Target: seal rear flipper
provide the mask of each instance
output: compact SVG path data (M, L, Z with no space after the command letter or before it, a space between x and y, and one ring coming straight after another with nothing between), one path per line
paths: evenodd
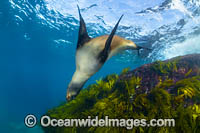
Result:
M145 47L141 46L138 46L137 44L137 48L138 56L140 56L140 49L153 50L150 48Z
M77 49L82 46L91 39L88 34L87 31L85 23L83 18L82 17L79 6L77 4L79 14L80 22L79 33L78 38Z
M106 60L110 51L110 47L111 45L112 39L116 31L120 21L122 19L123 15L122 15L115 26L111 33L106 41L105 46L105 47L101 53L99 55L100 62L104 63Z

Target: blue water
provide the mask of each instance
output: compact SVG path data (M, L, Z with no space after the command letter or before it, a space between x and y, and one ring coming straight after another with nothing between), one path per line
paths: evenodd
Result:
M80 6L88 28L89 35L93 37L105 34L109 34L113 26L121 14L125 14L125 16L120 24L117 34L128 39L134 40L137 44L153 48L153 51L141 51L141 56L137 56L135 51L126 51L110 59L97 74L96 74L86 83L85 87L99 79L111 73L119 73L123 68L128 67L133 69L143 64L157 60L162 60L181 55L200 52L200 28L199 24L200 20L200 13L199 9L200 3L195 1L189 2L182 0L174 0L170 1L158 0L160 1L146 0L142 1L138 0L134 1L128 0L126 2L116 1L80 1L70 0L67 2L63 0L56 1L54 0L1 0L0 5L0 97L0 126L1 132L42 132L38 126L32 129L26 128L23 122L24 118L27 114L34 114L38 117L42 115L48 110L56 106L65 101L66 88L75 69L75 62L74 57L77 39L78 25L78 16L76 4Z

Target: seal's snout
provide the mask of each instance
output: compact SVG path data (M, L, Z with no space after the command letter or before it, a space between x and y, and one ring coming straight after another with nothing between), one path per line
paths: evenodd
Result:
M66 98L67 101L70 101L74 99L75 97L75 95L73 95L68 92Z
M67 93L66 101L70 101L71 100L71 96L68 94Z
M79 92L80 90L79 86L78 88L77 85L73 84L70 84L67 90L66 99L67 101L71 101L71 100L75 99L75 98Z

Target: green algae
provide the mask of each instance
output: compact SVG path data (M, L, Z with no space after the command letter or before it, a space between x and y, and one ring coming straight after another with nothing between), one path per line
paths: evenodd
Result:
M157 61L154 63L155 64L151 66L151 69L155 70L154 71L159 73L163 75L166 74L164 75L171 73L172 72L176 72L177 70L177 66L178 58L173 61L167 62Z
M87 88L82 90L78 96L73 100L48 111L46 114L52 118L60 119L79 118L88 118L88 116L102 118L109 115L109 118L138 119L145 119L148 121L152 119L175 119L175 127L134 127L129 130L125 128L115 127L54 127L42 128L46 132L61 132L66 133L70 132L74 133L79 132L88 132L103 133L101 132L114 133L128 132L135 133L196 133L200 132L200 76L198 75L191 77L187 76L193 71L190 69L185 75L183 79L176 81L172 79L168 78L164 79L165 80L160 79L158 84L147 93L137 93L136 89L143 87L141 83L142 78L133 76L129 79L119 79L119 76L115 74L107 76L106 78L97 81L96 84L92 84ZM178 71L177 64L178 60L175 60L171 62L162 62L158 61L151 66L151 70L152 69L160 74L165 76L174 72ZM124 69L121 74L126 74L129 69Z

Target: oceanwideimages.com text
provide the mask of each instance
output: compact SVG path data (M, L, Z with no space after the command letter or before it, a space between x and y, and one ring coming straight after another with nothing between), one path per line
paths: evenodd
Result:
M100 118L97 117L99 116L97 116L93 118L90 116L89 115L87 119L57 119L51 118L48 116L42 116L40 120L41 125L44 127L50 127L48 126L57 127L95 127L124 127L128 129L133 129L133 127L137 127L140 126L144 127L146 126L151 127L149 126L153 127L157 126L160 127L164 126L173 127L175 126L175 120L173 119L152 119L149 121L148 121L145 119L109 119L108 115L107 117L106 115L104 119Z

